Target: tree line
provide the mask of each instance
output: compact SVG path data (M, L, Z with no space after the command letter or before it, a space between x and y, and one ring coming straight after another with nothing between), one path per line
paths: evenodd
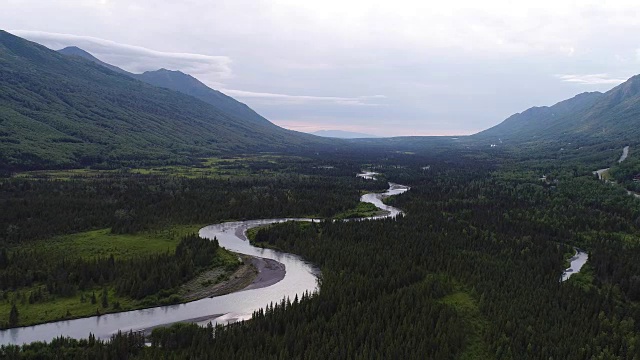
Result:
M353 176L314 176L292 175L258 178L218 179L131 175L107 176L103 178L77 179L68 181L56 180L35 180L13 179L0 180L0 245L17 244L27 241L50 238L55 235L73 233L100 228L111 228L113 233L132 233L171 224L215 223L220 221L293 216L309 216L328 217L355 207L358 203L361 190L386 189L385 181L369 182L357 178Z
M120 303L108 304L107 288L113 288L119 296L140 300L153 296L159 297L162 303L175 303L181 300L174 292L179 286L204 270L224 263L217 255L219 246L217 240L202 239L195 233L182 238L174 253L151 255L129 259L114 259L113 255L88 259L74 257L58 259L43 251L36 250L8 252L4 249L0 254L0 289L5 300L10 293L14 295L13 303L9 320L3 327L19 326L19 310L22 302L35 303L49 301L57 297L70 297L79 292L83 293L81 298L105 309L111 306L117 310ZM85 292L92 292L91 296L84 298ZM154 301L150 300L150 305L155 305Z

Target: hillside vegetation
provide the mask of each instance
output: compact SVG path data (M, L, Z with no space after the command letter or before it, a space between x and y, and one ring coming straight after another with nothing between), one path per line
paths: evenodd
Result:
M308 152L334 141L282 129L268 122L249 121L190 96L146 84L82 58L63 55L5 32L0 32L0 169L26 169L92 166L104 167L125 166L141 164L162 164L191 163L200 157L222 153L301 150L303 145Z
M219 91L210 88L192 76L178 71L163 69L152 71L147 71L141 74L135 74L99 60L89 53L77 47L67 47L57 52L67 55L80 57L101 65L106 67L118 73L126 75L152 85L177 91L194 97L210 104L222 111L228 116L232 116L244 121L254 122L263 126L276 128L277 126L271 123L266 119L258 114L246 105Z
M640 81L640 75L636 75L625 82L604 93L595 92L583 93L549 107L533 107L521 113L517 113L495 126L472 136L476 140L490 141L496 144L532 143L543 144L561 144L566 149L592 145L605 142L618 145L636 144L640 142Z

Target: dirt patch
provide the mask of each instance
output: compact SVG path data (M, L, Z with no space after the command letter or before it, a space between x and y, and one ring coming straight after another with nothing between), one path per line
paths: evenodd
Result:
M282 280L286 274L286 270L284 264L271 259L250 256L242 254L237 255L243 261L239 268L232 272L228 271L223 268L217 268L205 272L180 287L179 293L184 302L188 302L208 297L218 296L244 290L263 288L274 284Z
M248 286L243 290L256 289L270 286L282 280L286 274L285 265L272 259L253 257L252 260L252 264L257 271L257 275L249 286Z
M184 302L187 302L209 297L219 296L241 290L252 284L258 273L252 262L253 257L246 255L237 254L243 263L234 271L228 271L223 267L205 271L195 278L182 285L178 293L182 298Z

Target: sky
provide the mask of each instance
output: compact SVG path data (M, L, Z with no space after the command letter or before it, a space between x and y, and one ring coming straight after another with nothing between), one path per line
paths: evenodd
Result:
M494 126L509 116L533 106L550 105L585 91L606 91L640 71L640 4L634 1L502 1L310 0L180 0L2 0L0 26L5 30L54 49L72 45L83 48L102 60L132 72L141 72L163 68L189 73L206 84L245 103L274 123L297 131L342 130L382 136L417 135L466 135Z

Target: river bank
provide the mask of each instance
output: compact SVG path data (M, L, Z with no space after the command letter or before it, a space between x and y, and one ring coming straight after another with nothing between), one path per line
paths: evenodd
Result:
M226 280L216 283L221 276L225 276L221 269L215 269L204 272L181 287L179 294L184 302L188 302L205 298L219 296L243 290L256 289L272 285L283 279L286 273L284 265L274 260L257 257L237 254L242 261L242 264L235 272L228 276Z

